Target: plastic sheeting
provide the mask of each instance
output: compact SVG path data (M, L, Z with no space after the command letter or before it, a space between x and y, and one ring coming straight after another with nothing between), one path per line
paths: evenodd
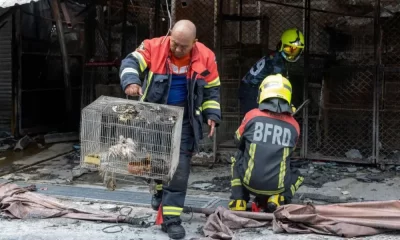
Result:
M0 8L6 8L11 7L15 5L21 5L26 4L32 2L37 2L41 0L0 0Z
M201 239L228 239L236 240L233 230L248 228L255 228L272 226L274 233L311 234L311 233L344 237L348 238L374 235L390 231L400 230L400 200L390 201L362 202L326 205L296 205L292 204L283 206L279 208L273 213L238 212L230 211L220 206L214 213L210 215L203 229L206 238Z

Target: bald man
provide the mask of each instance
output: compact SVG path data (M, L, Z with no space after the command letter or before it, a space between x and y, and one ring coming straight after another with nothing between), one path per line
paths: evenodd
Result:
M144 40L139 47L122 61L120 71L121 86L127 95L134 96L140 96L141 100L148 102L184 107L184 117L182 128L179 163L173 178L167 186L158 181L156 187L157 193L153 196L151 204L154 210L158 210L161 203L164 222L161 229L167 233L171 239L180 239L185 237L185 231L181 224L180 216L184 205L190 169L190 162L193 152L197 150L199 141L203 136L203 122L210 126L209 138L213 135L215 129L221 121L220 98L220 84L215 55L210 49L196 40L196 26L190 20L180 20L173 27L170 36ZM143 83L139 78L141 72L147 73Z

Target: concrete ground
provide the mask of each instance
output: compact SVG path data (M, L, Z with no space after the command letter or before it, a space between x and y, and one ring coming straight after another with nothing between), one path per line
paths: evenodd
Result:
M94 222L62 218L47 219L41 220L34 219L30 220L6 220L0 218L0 224L2 231L0 235L0 240L15 240L19 239L28 240L78 240L85 239L108 240L112 239L121 240L165 240L169 239L167 235L161 231L159 226L153 225L147 228L139 228L131 226L127 224L121 224ZM343 239L337 237L317 235L313 234L273 234L271 227L266 228L244 229L235 232L235 237L239 239L270 240L330 240ZM130 216L141 217L148 217L146 221L153 222L155 218L155 212L148 208L144 207L96 203L81 201L73 203L83 204L96 209L103 209L103 211L114 211L112 209L124 207L124 211L129 209L125 207L131 207L132 211ZM186 214L182 215L183 225L188 233L185 239L191 240L204 238L202 227L206 221L205 215L196 214L192 217L191 215ZM384 240L399 239L400 235L396 234L382 234L377 236L358 238L351 238L356 239Z
M296 195L296 202L310 202L321 204L340 202L386 200L400 199L400 169L389 166L385 172L372 167L325 163L311 163L305 162L297 165L306 178L304 185L300 188ZM117 232L113 233L105 233L103 229L114 224L72 220L63 218L40 220L6 220L0 218L1 233L0 239L100 239L169 239L157 226L141 229L122 224L107 230ZM1 179L11 181L25 181L31 183L66 185L79 187L84 186L95 186L99 188L104 188L99 172L91 172L79 170L79 154L71 153L65 156L54 157L72 150L72 144L56 144L49 148L45 149L38 155L24 157L6 165L7 171L22 168L26 168L21 171L9 174L4 170ZM211 169L204 167L193 167L189 182L188 194L196 197L209 196L229 199L229 181L230 165L220 164ZM299 235L273 234L272 230L268 228L261 229L246 229L240 230L235 233L239 239L342 239L340 238L317 235ZM193 218L185 213L183 217L185 227L188 233L186 239L197 239L202 237L201 228L206 220L203 215L194 214ZM139 191L149 191L148 183L140 179L130 178L126 181L117 180L117 189L134 192ZM154 222L155 212L149 208L134 206L132 214L137 215L152 215L147 221ZM359 239L400 239L398 235L385 234ZM81 204L86 204L96 208L108 209L110 203L92 203L81 201ZM52 157L56 158L41 163L40 162ZM0 175L2 170L4 166L0 166ZM77 202L75 198L69 201ZM31 167L33 163L40 163Z

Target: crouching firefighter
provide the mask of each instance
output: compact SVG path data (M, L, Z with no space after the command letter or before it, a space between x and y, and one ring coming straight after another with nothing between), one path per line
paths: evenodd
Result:
M290 157L294 150L300 134L299 125L297 121L291 115L292 111L291 104L292 89L291 84L287 79L280 74L267 76L262 82L259 88L258 101L258 107L248 112L245 116L235 135L235 141L238 145L239 150L236 155L232 160L231 175L232 173L231 185L232 189L229 206L229 210L241 211L245 211L250 198L250 194L256 196L255 201L265 212L273 212L281 205L290 203L293 196L304 180L299 171L291 168Z

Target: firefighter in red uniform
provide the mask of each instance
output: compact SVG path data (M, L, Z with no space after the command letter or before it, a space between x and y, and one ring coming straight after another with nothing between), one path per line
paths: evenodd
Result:
M186 193L190 169L190 163L192 152L197 151L198 141L202 139L203 132L202 127L203 121L211 127L209 138L213 135L214 130L221 121L220 98L220 81L217 69L216 59L214 53L204 45L198 42L196 38L196 26L188 20L181 20L174 25L170 36L144 40L140 46L132 53L122 60L120 71L121 86L127 95L135 96L140 95L143 101L184 107L184 118L182 126L182 132L179 163L173 178L167 186L158 181L156 187L157 193L153 196L151 206L157 211L162 201L163 224L161 229L168 234L171 239L180 239L185 237L185 231L181 224L180 215L183 209ZM146 76L143 85L139 77L140 72L145 72Z
M246 114L242 122L235 135L235 139L239 146L239 150L235 158L232 159L232 176L231 183L232 189L229 207L232 210L244 211L250 198L250 194L256 196L256 201L266 212L273 212L279 205L290 203L293 196L300 186L304 179L300 174L298 170L291 168L290 159L291 155L294 150L300 134L299 125L295 119L291 116L292 111L291 104L292 88L290 82L280 74L267 76L261 84L259 88L258 101L259 106Z

